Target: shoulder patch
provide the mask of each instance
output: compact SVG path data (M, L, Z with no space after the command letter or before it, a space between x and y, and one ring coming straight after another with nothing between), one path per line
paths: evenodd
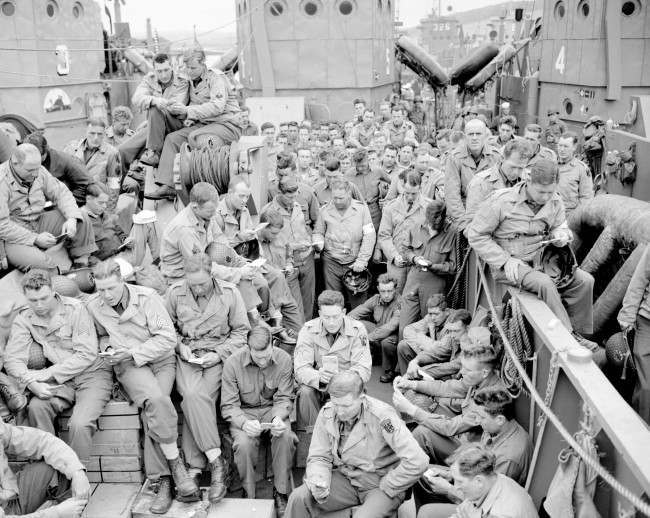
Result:
M391 420L391 418L384 418L380 423L381 428L388 433L393 433L395 432L395 428Z

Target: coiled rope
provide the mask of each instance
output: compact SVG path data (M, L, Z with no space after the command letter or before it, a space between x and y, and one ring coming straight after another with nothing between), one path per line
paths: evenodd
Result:
M190 152L189 163L188 191L194 185L199 182L206 182L215 186L220 194L227 192L230 178L229 162L231 145L227 145L215 147L208 145L201 149L195 149Z
M606 483L647 517L650 517L650 505L643 501L631 491L620 483L607 471L602 467L600 463L588 454L585 450L565 428L559 419L541 397L526 372L508 338L498 317L483 269L479 267L479 273L486 295L493 321L501 337L506 352L511 358L512 363L518 372L521 379L540 409L547 417L563 438L588 466L596 472Z
M467 264L471 249L466 238L462 232L458 231L455 239L454 258L456 265L460 264L460 268L458 268L453 284L447 293L447 303L450 308L459 309L465 307L465 296L467 289Z
M525 323L520 303L516 298L512 297L508 301L505 307L503 319L503 324L510 344L512 344L516 359L523 365L533 354L532 346ZM508 389L514 397L518 396L522 389L522 382L515 365L510 355L504 355L501 367L501 377Z

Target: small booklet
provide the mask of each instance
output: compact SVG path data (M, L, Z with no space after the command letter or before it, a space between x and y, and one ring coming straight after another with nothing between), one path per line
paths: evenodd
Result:
M199 365L203 364L204 361L203 358L197 357L192 357L187 361L190 363L198 364Z
M339 372L338 357L335 355L325 355L322 357L323 365L323 369L328 372L335 374Z
M266 263L266 259L261 257L250 262L251 266L256 267L261 267Z

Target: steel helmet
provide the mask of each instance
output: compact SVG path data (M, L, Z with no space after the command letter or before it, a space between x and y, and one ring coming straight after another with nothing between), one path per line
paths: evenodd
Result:
M52 289L60 295L68 297L77 297L81 294L78 283L72 278L65 276L60 275L56 275L51 278L52 285Z
M558 247L549 243L539 251L535 258L534 263L535 269L549 275L559 289L566 287L572 282L577 265L577 261L574 253L569 245Z
M71 271L64 276L74 281L82 292L87 293L93 293L95 290L95 281L93 273L91 268L79 268L79 269Z
M605 351L607 362L616 372L620 372L620 379L625 379L632 376L636 369L631 353L628 341L626 334L622 332L618 332L611 336L605 343Z
M372 277L367 268L360 272L355 272L351 269L348 269L344 275L342 280L344 285L348 291L355 295L369 291L372 281Z

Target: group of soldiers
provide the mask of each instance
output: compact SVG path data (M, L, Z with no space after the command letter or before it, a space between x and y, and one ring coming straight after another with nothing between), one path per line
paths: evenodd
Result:
M134 105L147 111L147 124L133 132L124 121L130 113L119 109L111 127L90 119L87 134L70 155L50 148L42 135L29 136L0 167L0 234L10 264L27 270L21 284L26 303L18 309L1 358L8 378L0 388L8 406L28 428L2 424L6 450L46 461L40 469L9 476L4 458L2 482L4 512L28 514L42 503L54 468L61 473L60 494L73 497L36 516L78 516L89 495L83 466L89 460L96 423L112 393L114 378L142 413L145 475L158 486L150 512L164 515L175 498L186 502L200 499L198 477L206 468L210 473L209 501L216 504L226 495L229 463L218 427L219 418L228 422L232 456L246 496L254 499L258 451L263 436L269 436L274 476L274 498L278 515L298 518L357 506L355 517L392 516L412 490L420 517L538 516L524 488L531 451L527 433L514 419L513 400L498 374L503 352L497 339L466 310L448 308L445 295L462 267L462 252L468 245L489 266L495 281L531 291L543 299L582 345L594 351L597 346L581 336L592 332L592 276L578 269L565 284L539 269L535 259L543 246L571 247L567 216L594 194L590 170L576 156L578 138L550 115L548 129L530 123L518 138L516 118L503 112L492 135L483 116L466 109L461 130L427 133L420 98L381 103L376 113L362 98L354 101L354 118L344 123L289 122L281 125L251 123L226 75L206 68L204 53L194 50L185 57L186 75L173 70L168 55L159 55L134 95ZM172 162L183 141L199 148L207 136L224 143L262 132L272 161L267 198L256 224L248 210L251 187L246 175L231 175L225 194L206 181L193 185L188 203L165 228L153 257L165 283L159 290L127 281L125 232L115 220L121 206L128 215L142 190L141 165L156 166L158 187L147 195L153 199L174 198ZM63 241L75 266L92 266L96 291L83 299L62 289L49 249ZM379 382L393 384L392 406L365 393L374 362L382 365ZM311 439L303 484L292 490L292 472L298 437ZM70 408L68 447L53 437L57 416ZM170 398L174 386L181 399L182 439L178 450L178 409ZM98 174L88 174L94 160L103 164ZM542 145L552 134L555 150Z

